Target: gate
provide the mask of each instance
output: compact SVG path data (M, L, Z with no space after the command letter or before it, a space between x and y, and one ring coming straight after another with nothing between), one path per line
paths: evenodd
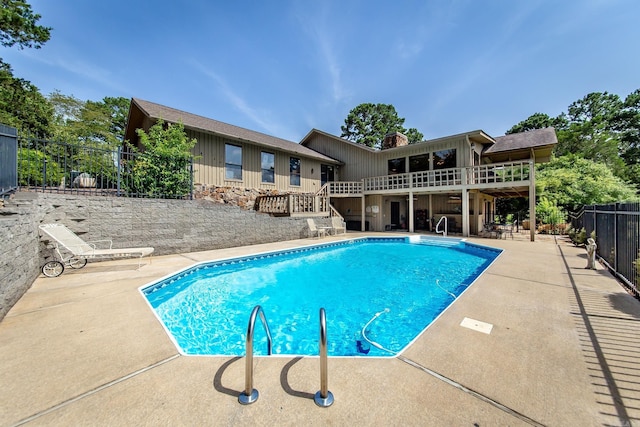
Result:
M18 181L17 174L17 149L18 145L17 138L17 129L1 124L0 125L0 196L16 189Z

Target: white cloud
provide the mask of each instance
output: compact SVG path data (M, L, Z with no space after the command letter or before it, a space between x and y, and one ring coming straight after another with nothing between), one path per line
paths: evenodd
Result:
M110 70L103 68L74 57L64 56L60 54L55 55L55 59L51 59L43 55L39 55L32 51L20 51L28 60L40 63L52 68L58 69L67 72L111 90L121 93L125 93L128 91L120 84L116 83L117 81Z
M334 103L342 103L349 95L345 89L342 79L342 67L337 54L339 44L335 43L333 36L339 30L334 26L327 24L330 21L329 16L328 3L322 2L318 2L322 10L318 11L306 9L296 11L295 15L304 33L306 33L314 46L311 50L319 52L317 60L317 69L324 71L328 78L330 88L331 98Z
M290 138L286 135L290 135L293 133L276 123L266 119L269 113L251 108L244 98L237 94L222 76L208 68L196 60L191 60L192 65L200 72L215 82L216 86L233 107L251 120L266 133L283 138Z

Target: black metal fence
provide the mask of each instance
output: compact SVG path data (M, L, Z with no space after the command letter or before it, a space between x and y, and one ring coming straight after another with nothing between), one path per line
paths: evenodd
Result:
M592 205L584 206L580 213L572 219L572 227L577 230L584 228L588 237L595 231L597 247L597 255L631 292L638 298L640 297L638 286L640 281L640 202L618 203L604 205Z
M193 198L193 160L180 163L172 159L152 158L142 153L120 147L115 150L102 148L99 143L76 144L19 136L17 140L17 180L19 188L47 192L127 197L189 199Z
M16 189L18 185L17 170L17 130L14 128L0 124L0 196L11 191Z

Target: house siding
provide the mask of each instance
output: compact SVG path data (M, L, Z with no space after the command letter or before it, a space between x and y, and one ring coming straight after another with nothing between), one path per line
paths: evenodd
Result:
M341 160L343 163L335 180L344 181L358 181L364 178L388 175L388 161L392 159L405 158L408 168L408 160L412 156L455 148L456 152L456 167L463 167L471 165L472 159L469 145L464 137L451 138L428 143L414 144L397 148L378 151L371 151L348 143L336 141L336 138L321 134L316 134L304 143L307 147L331 157Z
M305 145L309 148L328 156L339 160L343 163L338 170L336 181L358 181L367 176L376 176L386 174L386 162L383 173L380 163L376 156L377 152L371 152L365 149L346 143L336 143L336 139L320 134L315 134Z
M202 185L264 189L292 192L315 193L320 189L320 168L321 162L299 155L228 138L208 133L186 129L189 138L195 138L197 142L192 151L194 158L194 183ZM242 147L242 165L243 171L241 180L230 180L225 178L225 144L231 144ZM261 155L262 151L274 154L275 158L275 183L262 183ZM301 159L301 177L299 186L290 185L290 157L295 157Z

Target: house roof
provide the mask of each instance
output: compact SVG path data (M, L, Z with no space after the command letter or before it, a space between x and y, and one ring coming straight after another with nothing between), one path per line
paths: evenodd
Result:
M545 162L550 160L553 148L558 142L554 127L548 128L538 129L525 132L507 135L495 138L495 144L486 147L483 151L483 156L494 162L508 161L521 158L531 158L533 153L536 163Z
M125 138L131 140L135 138L135 130L142 127L142 117L134 109L154 120L161 119L166 122L176 123L181 122L186 128L216 134L230 139L254 144L295 154L333 164L340 164L340 162L297 143L215 120L155 103L132 97Z
M558 142L554 127L547 127L549 128L537 129L520 133L516 133L498 137L495 138L495 143L484 150L484 154L502 153L501 152L545 147L546 146L555 146Z
M412 150L419 146L437 143L445 140L463 137L467 137L472 141L484 144L494 144L494 139L492 138L482 130L476 130L472 131L424 141L403 146L384 149L376 149L321 131L317 129L313 129L301 140L301 145L307 145L315 134L326 136L336 141L356 147L360 149L374 153L386 153L394 151Z
M312 136L317 134L325 136L339 142L351 145L357 148L374 153L380 151L362 144L357 143L328 133L314 128L304 137L300 143L300 145L306 146L311 140Z
M301 145L308 145L315 135L324 135L339 143L347 144L372 153L383 153L395 152L401 155L405 151L413 150L420 146L426 146L447 140L459 138L467 138L469 142L481 144L483 148L482 154L484 161L495 162L503 162L523 159L534 158L537 163L549 161L553 148L558 142L554 127L549 127L516 134L512 134L493 138L482 130L476 130L425 141L408 145L382 150L374 149L327 133L313 128L301 141Z

